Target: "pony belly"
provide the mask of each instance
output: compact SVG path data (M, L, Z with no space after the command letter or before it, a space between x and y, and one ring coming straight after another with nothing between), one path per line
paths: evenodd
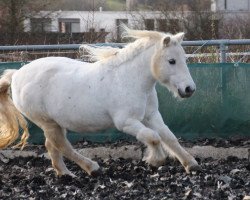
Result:
M56 115L51 116L51 118L55 121L62 127L68 130L76 132L91 132L103 130L114 126L113 122L109 115L104 113L105 112L97 112L93 113L90 111L86 112L86 110L83 110L79 109L78 112L67 113L63 112L64 113L59 112L58 111Z
M109 128L110 128L114 127L112 125L108 126L91 126L93 125L89 126L89 125L84 126L80 125L82 126L74 126L65 128L67 129L67 130L75 132L80 133L92 132L103 131Z
M75 122L66 123L62 124L62 127L66 128L68 130L80 133L87 132L92 132L104 130L115 126L113 124L111 121L105 123L101 122L92 123L81 121L83 122L79 122L73 121ZM60 124L59 122L58 124Z

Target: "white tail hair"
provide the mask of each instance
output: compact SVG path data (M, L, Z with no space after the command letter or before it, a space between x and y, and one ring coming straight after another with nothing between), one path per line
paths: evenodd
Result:
M0 149L6 148L14 142L16 141L19 136L19 127L23 130L23 134L21 138L21 141L14 147L21 147L21 149L26 145L29 134L26 120L14 105L10 97L9 91L10 91L11 80L13 75L17 70L5 70L3 74L0 79Z

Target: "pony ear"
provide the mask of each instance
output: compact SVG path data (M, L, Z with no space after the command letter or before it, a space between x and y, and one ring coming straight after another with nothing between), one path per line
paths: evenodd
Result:
M169 45L171 39L170 36L166 36L163 40L163 46L166 47Z
M185 34L184 32L179 32L181 33L177 33L175 36L174 34L174 37L180 44L182 42Z

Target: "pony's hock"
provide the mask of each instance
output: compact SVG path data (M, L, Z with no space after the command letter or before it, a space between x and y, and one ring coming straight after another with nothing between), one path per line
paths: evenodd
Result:
M124 27L127 37L137 38L137 40L122 49L85 47L98 62L88 63L61 57L51 57L35 60L17 70L6 71L0 80L6 80L11 83L12 101L6 93L1 93L1 104L3 104L1 114L5 126L1 133L0 143L1 148L10 145L17 137L19 124L24 132L20 146L24 146L29 135L26 123L21 113L43 130L46 138L45 145L57 175L70 175L74 176L66 166L62 158L65 157L75 162L90 175L99 170L99 165L95 162L74 150L66 137L67 130L78 132L84 132L101 130L111 127L115 127L119 130L134 136L141 142L147 146L148 153L144 158L147 163L153 166L162 165L169 153L178 159L188 173L192 170L199 169L197 161L181 146L175 136L164 123L158 108L158 100L155 87L158 81L170 90L176 97L185 98L192 95L196 87L186 64L185 53L181 45L185 33L173 35L152 31L146 31L132 30Z

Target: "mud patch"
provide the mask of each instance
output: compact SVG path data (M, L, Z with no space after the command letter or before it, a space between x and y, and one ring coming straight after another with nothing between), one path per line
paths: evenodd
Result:
M248 159L239 159L235 157L229 157L224 160L218 160L210 158L202 159L197 159L202 167L202 171L187 175L179 162L168 159L166 165L157 169L149 167L145 162L121 158L114 160L111 158L104 160L97 158L95 159L102 168L103 172L99 177L94 178L89 176L76 165L70 162L66 162L68 167L78 178L72 178L68 176L64 176L60 178L56 177L49 160L42 158L26 157L28 158L19 157L10 160L5 163L0 161L0 199L108 199L204 199L231 199L242 200L246 195L250 195L250 165Z

